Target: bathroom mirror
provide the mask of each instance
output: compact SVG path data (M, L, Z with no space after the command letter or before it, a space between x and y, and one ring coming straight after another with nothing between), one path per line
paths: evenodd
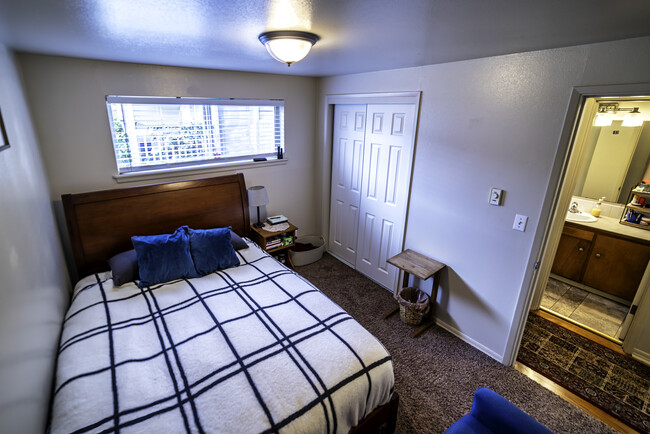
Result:
M646 120L641 127L622 127L623 117L627 112L622 111L616 114L610 126L597 127L592 125L587 133L586 147L577 177L577 181L573 194L577 196L596 200L602 197L608 202L624 204L627 200L630 191L643 180L650 180L650 129ZM627 101L606 100L609 102L618 102L620 108L637 107L645 115L650 114L650 96L643 100Z

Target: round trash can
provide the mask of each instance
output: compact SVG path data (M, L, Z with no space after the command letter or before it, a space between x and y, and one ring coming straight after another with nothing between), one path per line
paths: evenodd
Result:
M419 325L424 317L429 311L430 307L429 302L429 296L424 292L417 288L411 287L402 287L395 296L400 308L400 319L405 323L411 325Z

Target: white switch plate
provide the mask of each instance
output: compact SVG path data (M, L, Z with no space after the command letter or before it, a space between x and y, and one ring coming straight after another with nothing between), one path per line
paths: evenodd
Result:
M502 201L502 196L503 192L502 189L492 188L490 193L490 197L489 202L492 205L500 206Z
M514 223L513 225L513 229L516 230L524 232L525 230L528 218L527 216L517 214L515 217Z

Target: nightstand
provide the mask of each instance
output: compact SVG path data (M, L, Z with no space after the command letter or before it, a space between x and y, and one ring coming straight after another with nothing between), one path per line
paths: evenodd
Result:
M257 228L251 225L251 239L270 254L272 255L282 262L288 267L294 269L290 259L289 248L295 245L295 231L299 228L288 222L289 227L285 230L278 232L274 232L268 231L262 228ZM280 244L276 244L278 240L280 240Z

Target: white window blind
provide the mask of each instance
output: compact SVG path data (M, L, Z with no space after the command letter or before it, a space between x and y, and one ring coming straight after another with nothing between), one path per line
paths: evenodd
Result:
M276 157L279 148L284 149L284 102L280 100L265 100L145 97L107 96L106 99L118 172L123 173L152 170L180 166L188 166L219 162L240 162L259 157Z

